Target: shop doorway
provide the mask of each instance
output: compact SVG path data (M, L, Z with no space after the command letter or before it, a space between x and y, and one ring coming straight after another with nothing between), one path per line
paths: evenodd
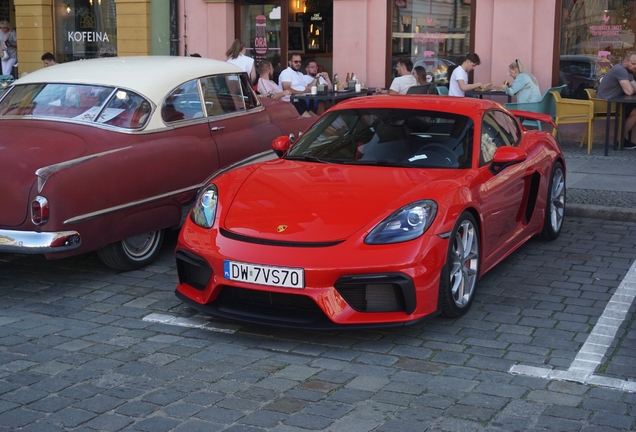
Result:
M247 46L246 54L254 58L257 65L264 59L270 61L274 67L274 81L278 80L279 73L288 66L287 57L290 52L301 54L303 61L311 58L316 60L320 67L331 75L333 51L332 34L333 0L241 0L236 3L236 34Z

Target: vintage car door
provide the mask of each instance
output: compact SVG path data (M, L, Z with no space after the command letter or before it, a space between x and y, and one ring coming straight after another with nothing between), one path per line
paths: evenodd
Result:
M271 122L265 109L260 103L254 92L249 85L247 75L242 73L209 76L200 80L211 135L218 146L220 165L224 166L269 149L273 139L282 134L281 129Z
M224 166L219 160L218 148L215 140L211 137L202 101L202 93L199 84L199 80L192 80L181 85L173 90L166 98L161 108L161 117L165 124L175 129L171 131L162 132L162 136L171 137L174 148L173 160L182 162L171 166L175 171L172 175L175 182L178 177L181 188L200 183L215 171Z
M494 174L489 169L495 150L502 146L517 146L521 138L521 133L515 120L506 113L498 110L491 110L484 114L481 125L480 140L480 154L479 163L483 182L480 193L482 198L484 226L483 241L485 261L483 265L488 266L487 262L506 253L507 249L505 245L513 243L525 225L523 219L525 206L524 198L527 188L528 161L506 167L501 172Z

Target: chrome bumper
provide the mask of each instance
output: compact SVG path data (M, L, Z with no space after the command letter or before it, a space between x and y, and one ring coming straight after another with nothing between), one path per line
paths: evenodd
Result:
M9 230L4 230L0 229L0 252L31 254L42 254L72 250L78 248L81 244L81 237L79 233L75 231L49 232L36 232Z

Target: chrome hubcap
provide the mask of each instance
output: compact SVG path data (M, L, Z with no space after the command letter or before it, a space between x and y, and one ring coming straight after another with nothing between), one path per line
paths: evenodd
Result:
M550 193L550 201L549 205L551 229L555 232L559 232L563 221L565 202L565 181L562 169L558 167L553 174L552 183L552 187Z
M153 251L156 246L156 239L160 232L158 231L151 232L128 238L121 242L125 252L132 258L141 258L146 256Z
M476 284L479 259L479 249L477 232L471 221L465 220L461 224L455 235L451 254L452 264L450 275L451 288L453 299L456 305L461 308L467 305L471 298Z

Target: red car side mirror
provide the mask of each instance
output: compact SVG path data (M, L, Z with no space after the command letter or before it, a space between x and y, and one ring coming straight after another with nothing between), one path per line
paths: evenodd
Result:
M523 162L527 159L527 154L522 150L516 147L507 146L503 146L498 148L494 154L493 159L491 163L490 170L494 175L501 171L508 166Z
M289 136L281 136L274 139L271 145L274 152L280 157L281 157L289 150L290 146L290 140Z

